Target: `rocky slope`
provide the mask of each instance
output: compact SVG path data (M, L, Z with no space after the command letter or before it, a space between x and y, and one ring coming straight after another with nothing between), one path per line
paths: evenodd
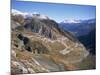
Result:
M41 15L38 14L34 14L33 16L29 17L25 18L23 15L19 14L15 15L12 14L11 19L11 38L12 36L11 45L11 72L13 75L18 74L34 73L49 72L64 71L75 70L79 70L83 68L81 66L80 68L78 64L82 62L89 54L89 53L86 49L71 33L67 32L65 32L59 28L57 23L55 21L48 18L40 18ZM20 17L18 16L21 15ZM87 65L86 63L85 65Z

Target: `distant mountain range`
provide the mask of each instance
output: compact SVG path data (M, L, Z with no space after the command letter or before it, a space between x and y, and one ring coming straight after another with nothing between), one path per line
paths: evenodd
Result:
M90 19L88 20L66 20L60 23L59 22L59 27L63 29L65 31L69 31L70 32L79 39L80 42L84 44L87 49L93 54L97 53L95 52L96 48L95 49L96 45L95 47L96 42L95 44L96 40L96 19Z
M95 23L96 21L96 19L92 19L84 20L80 20L72 19L68 19L70 20L65 20L59 23L64 24L74 24L77 23L75 24L82 23Z
M75 35L75 36L79 36L88 34L91 30L95 28L96 23L96 19L91 19L87 20L66 20L60 23L59 22L59 27L65 30L65 31L69 31Z

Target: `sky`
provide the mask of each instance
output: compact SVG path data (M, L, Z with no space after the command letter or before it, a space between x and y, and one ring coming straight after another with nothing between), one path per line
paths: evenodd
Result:
M36 2L28 2L12 0L12 2L11 9L15 9L19 11L24 12L32 13L36 12L40 14L46 15L50 18L58 22L61 22L66 19L68 20L69 19L83 20L96 18L96 6L84 5L80 5L68 4L64 4L50 3Z

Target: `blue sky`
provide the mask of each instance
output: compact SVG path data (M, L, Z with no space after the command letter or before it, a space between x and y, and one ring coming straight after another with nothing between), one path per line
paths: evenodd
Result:
M18 1L12 0L12 9L15 9L23 12L27 12L31 13L38 12L38 13L46 15L51 18L58 22L60 22L66 19L75 19L79 20L82 19L80 20L89 19L96 18L96 14L95 16L96 12L96 7L94 6L90 6L86 5L88 6L84 5L86 6L82 5L78 5L66 4L59 4L49 3L45 3L31 2Z

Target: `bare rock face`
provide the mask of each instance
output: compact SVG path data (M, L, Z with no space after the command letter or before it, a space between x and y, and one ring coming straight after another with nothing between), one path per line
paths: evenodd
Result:
M57 23L55 21L48 19L39 19L35 18L25 19L24 18L23 25L20 24L23 24L18 21L20 20L13 20L14 16L13 15L12 21L15 21L13 22L12 23L13 30L12 33L12 38L11 43L12 41L12 48L11 46L12 52L12 61L11 65L12 67L11 69L13 74L21 73L19 74L27 73L31 73L48 72L59 71L76 70L80 69L82 68L78 68L78 63L81 63L89 54L89 53L86 49L71 33L67 32L65 32L59 28ZM21 25L17 25L16 23L17 22Z

